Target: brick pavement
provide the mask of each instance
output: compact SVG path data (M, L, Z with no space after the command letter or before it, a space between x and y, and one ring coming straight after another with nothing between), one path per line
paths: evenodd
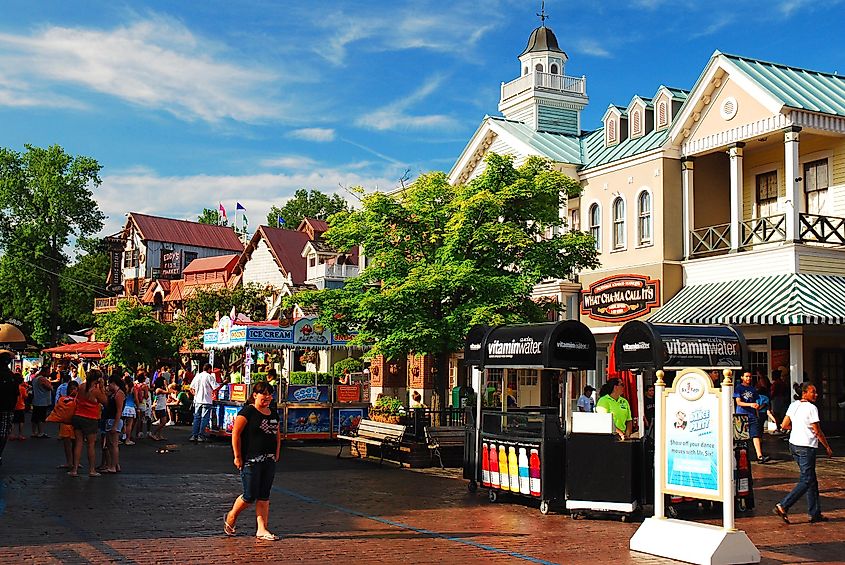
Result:
M239 537L227 538L221 534L221 517L239 491L239 479L233 471L229 448L224 443L189 445L185 428L167 429L178 450L167 454L154 453L161 445L147 441L122 449L123 474L75 480L54 469L63 458L59 442L52 439L9 444L0 476L0 563L227 563L323 563L340 559L368 563L547 563L667 563L661 559L630 552L626 544L638 525L607 520L572 520L563 514L541 515L534 505L489 503L483 490L471 495L456 471L424 470L414 471L350 459L336 460L336 447L295 444L285 447L272 498L270 525L284 539L274 543L254 539L254 518L244 513L239 520ZM761 549L764 564L845 562L845 471L842 457L819 463L824 508L832 522L808 525L800 503L793 511L795 525L786 526L768 510L791 487L797 474L794 464L784 460L755 468L758 510L754 515L738 517L737 523ZM783 446L772 440L767 447L776 457L785 458Z

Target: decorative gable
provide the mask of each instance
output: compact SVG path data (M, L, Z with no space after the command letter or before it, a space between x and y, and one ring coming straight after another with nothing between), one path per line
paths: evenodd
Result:
M628 134L630 138L639 138L653 130L653 109L650 101L645 100L639 96L635 96L629 105L627 111L629 127Z
M605 146L612 146L617 145L628 137L628 116L617 106L611 105L608 109L603 118L605 137Z

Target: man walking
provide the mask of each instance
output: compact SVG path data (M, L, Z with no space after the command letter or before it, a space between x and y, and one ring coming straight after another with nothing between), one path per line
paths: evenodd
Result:
M2 455L12 428L12 418L19 392L19 388L9 367L13 357L12 351L4 350L0 350L0 466L2 463Z
M790 430L789 445L791 454L799 467L800 475L798 482L789 494L775 506L774 513L782 518L785 523L789 524L788 512L790 507L806 492L810 523L824 522L828 520L821 512L818 485L815 466L816 462L816 452L819 442L825 447L828 457L832 457L832 451L823 432L820 428L818 410L814 403L818 397L816 387L809 383L804 383L801 388L803 398L791 404L781 426L783 430Z
M32 389L33 393L31 423L32 431L31 437L43 439L50 437L45 432L44 425L52 403L53 386L49 377L49 367L43 366L32 382Z
M192 434L189 440L203 442L208 441L204 434L209 423L214 395L225 383L218 385L217 381L213 373L211 364L206 363L203 367L203 370L191 381L190 388L194 397L194 416L193 421Z

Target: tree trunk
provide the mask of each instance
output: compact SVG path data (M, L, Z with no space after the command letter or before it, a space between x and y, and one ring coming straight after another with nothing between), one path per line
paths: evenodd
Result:
M448 371L449 357L451 352L447 351L442 351L435 357L435 366L436 370L435 379L435 390L438 395L440 404L439 409L444 410L448 405L448 400L447 396L448 390ZM439 420L440 416L438 413L436 416ZM438 420L438 425L441 425Z

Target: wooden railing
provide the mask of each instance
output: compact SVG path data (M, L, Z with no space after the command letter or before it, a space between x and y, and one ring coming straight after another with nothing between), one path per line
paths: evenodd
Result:
M425 437L424 432L424 426L459 426L466 425L466 411L459 408L448 408L437 411L426 408L411 408L401 422L407 424L405 438L414 438L419 441L424 441Z
M770 216L752 219L741 222L741 239L740 246L744 248L766 243L786 241L786 214L779 214Z
M731 246L730 237L730 223L728 223L697 229L691 232L691 255L699 255L716 252L729 250Z
M845 218L807 214L799 214L799 239L803 242L826 243L840 245L845 245Z

